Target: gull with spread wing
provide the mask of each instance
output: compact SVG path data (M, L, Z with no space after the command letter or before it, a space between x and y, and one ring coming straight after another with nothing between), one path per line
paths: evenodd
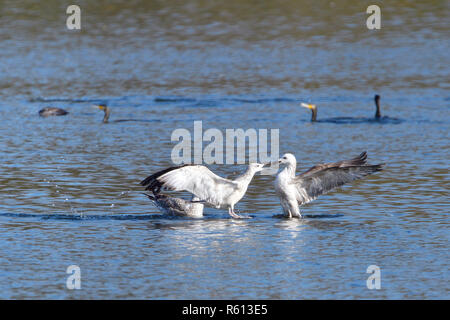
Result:
M331 163L315 165L307 171L296 176L295 174L297 162L295 156L289 153L283 155L279 160L274 162L279 164L280 169L275 180L275 190L280 199L281 205L286 216L290 218L295 217L302 218L298 207L314 200L320 195L328 192L351 181L360 179L366 176L382 170L384 164L370 165L366 165L367 153L363 152L358 157L348 160Z
M234 212L234 206L245 194L250 183L256 173L263 170L264 164L255 163L251 163L245 173L233 180L223 178L215 174L206 167L201 165L184 165L176 167L172 167L158 172L141 181L141 185L146 186L146 190L151 190L154 194L158 194L162 188L174 191L188 191L198 198L198 201L214 208L227 208L230 215L234 218L243 218Z

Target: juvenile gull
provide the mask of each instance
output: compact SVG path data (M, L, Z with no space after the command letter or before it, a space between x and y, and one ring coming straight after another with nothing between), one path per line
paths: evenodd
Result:
M195 218L199 218L203 217L204 204L196 202L200 199L195 197L190 201L185 200L180 198L173 197L161 194L156 194L152 195L144 193L160 210L163 213L170 216L182 216Z
M234 206L245 194L249 184L256 173L263 170L264 164L255 163L251 163L245 172L234 180L226 179L215 174L206 167L201 165L184 165L176 167L172 167L158 172L141 181L141 185L146 186L146 190L151 190L154 194L158 194L162 188L175 191L188 191L198 198L202 203L215 208L227 208L230 215L234 218L242 218L234 212Z
M280 170L275 180L275 190L280 199L284 214L290 218L295 217L301 218L299 206L315 200L319 195L327 193L333 189L351 181L359 179L376 172L382 170L383 164L371 165L366 165L367 152L363 152L358 157L333 163L321 164L316 165L300 175L295 176L296 166L296 159L294 155L288 153L278 160L280 166Z

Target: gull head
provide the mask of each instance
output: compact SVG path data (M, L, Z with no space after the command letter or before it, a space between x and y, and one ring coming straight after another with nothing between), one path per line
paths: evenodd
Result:
M256 173L257 172L259 172L263 170L265 165L266 164L255 163L251 163L250 162L249 167L252 171Z
M276 160L265 164L267 165L274 166L278 166L279 168L283 168L291 165L295 167L296 167L296 159L294 155L290 153L287 153L277 160Z
M290 153L286 153L279 159L278 160L278 164L282 167L292 165L296 166L296 159L294 155Z
M296 159L294 155L290 153L287 153L277 160L266 163L265 165L270 166L275 166L284 167L289 165L293 165L296 166Z

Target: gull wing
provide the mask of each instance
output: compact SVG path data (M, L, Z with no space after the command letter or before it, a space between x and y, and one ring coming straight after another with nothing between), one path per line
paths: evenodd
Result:
M345 160L333 163L323 164L316 165L305 172L295 177L291 183L295 184L297 192L297 200L300 204L304 204L314 200L320 195L325 194L330 191L349 182L353 181L382 170L384 164L370 165L365 165L367 156L366 152L362 152L358 157L349 160Z

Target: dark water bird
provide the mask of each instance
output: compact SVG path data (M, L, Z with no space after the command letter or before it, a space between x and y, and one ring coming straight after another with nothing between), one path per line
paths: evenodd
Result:
M154 122L155 120L135 119L119 119L111 121L109 120L111 113L111 108L106 105L107 104L100 104L98 105L94 105L94 107L104 111L103 123L107 123L112 122L116 123L119 122Z
M374 99L376 107L375 119L380 119L381 117L380 105L379 104L380 97L377 93L374 97Z
M116 122L136 121L140 121L139 120L131 119L119 119L111 121L109 120L111 113L111 108L104 104L94 106L97 107L99 109L104 111L103 123Z
M295 217L302 218L299 207L314 200L320 195L324 194L336 188L354 180L360 179L366 176L382 170L384 164L370 165L366 164L367 153L363 152L359 156L352 159L332 163L320 164L314 166L308 170L296 176L295 174L297 162L295 156L289 153L284 155L277 162L280 168L275 180L275 190L280 199L284 214L290 218Z
M211 207L218 208L227 208L230 216L234 218L243 218L234 212L234 206L244 196L251 181L256 173L263 170L264 164L255 163L251 163L248 168L244 173L233 180L223 178L215 174L206 167L201 165L185 165L164 169L148 177L139 183L147 188L145 190L150 190L155 194L159 194L161 188L174 191L187 191L191 193L203 203Z
M43 117L54 116L59 116L66 115L69 113L65 110L60 108L52 107L45 107L39 111L39 116Z
M375 116L373 119L369 119L369 121L382 122L384 122L399 123L403 121L397 118L387 116L383 116L381 115L380 100L380 95L376 94L374 97L374 99L376 107L376 111Z
M104 114L103 123L108 123L110 118L111 110L106 104L99 104L101 105L96 105L97 108L104 111ZM117 120L116 121L117 123Z
M340 123L346 123L369 122L380 122L384 121L389 122L394 122L396 123L401 121L398 119L385 116L381 116L380 97L377 93L374 97L375 107L376 105L376 111L374 117L370 118L358 117L337 117L317 120L318 107L314 104L301 103L301 106L311 110L311 122L317 122Z
M184 217L199 218L203 217L203 211L204 207L203 203L195 202L200 200L196 197L193 197L191 201L186 200L157 193L152 195L144 193L155 205L162 213L169 216L180 217Z

